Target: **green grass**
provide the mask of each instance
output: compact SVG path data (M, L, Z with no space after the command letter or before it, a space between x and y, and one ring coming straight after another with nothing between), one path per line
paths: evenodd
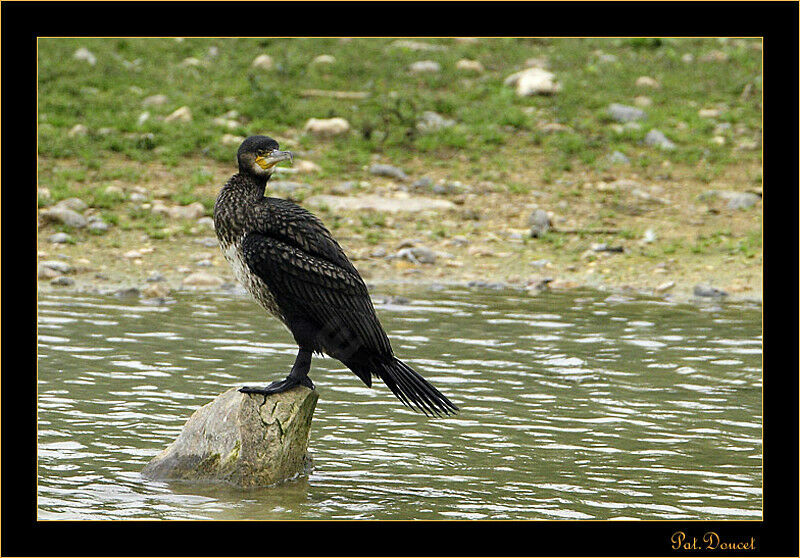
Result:
M39 153L48 157L80 159L86 167L103 170L102 180L115 180L114 171L103 168L102 157L116 152L138 161L154 161L173 167L183 158L206 156L228 163L235 149L219 143L223 133L284 135L300 130L309 118L345 117L354 129L349 136L324 142L299 135L300 147L317 151L325 174L357 173L375 152L401 163L418 156L433 163L458 151L468 153L477 161L499 146L515 141L541 146L548 159L546 179L579 165L602 168L604 157L615 149L630 152L651 128L658 128L678 145L673 152L648 151L652 159L694 164L704 160L712 167L701 175L713 179L715 166L739 158L760 159L760 150L733 153L735 137L722 146L711 145L715 121L698 117L698 109L724 104L726 108L715 122L745 127L748 137L761 133L761 52L750 46L755 40L675 39L489 39L466 45L449 39L420 40L447 47L440 51L416 51L391 46L393 39L184 39L39 39ZM520 97L502 81L532 57L546 57L563 91L550 97ZM611 102L630 104L642 94L653 100L641 129L617 131L604 112ZM457 121L455 126L424 135L416 129L416 118L427 109ZM369 92L367 99L346 100L298 95L304 88ZM441 73L414 75L407 71L408 64L425 58L441 63ZM480 76L459 71L454 67L460 58L479 59L488 70ZM237 110L241 127L229 132L212 121L230 110ZM168 123L162 119L181 106L189 106L194 119L187 123ZM543 135L535 130L538 122L560 122L574 131ZM251 61L262 52L272 55L275 67L268 71L252 69ZM95 67L71 57L79 47L86 47L98 57ZM700 62L701 55L716 49L729 54L728 62ZM660 90L634 87L639 76L653 76L661 85ZM315 55L332 54L337 62L323 68L309 64ZM159 93L168 96L166 105L143 107L143 98ZM78 123L89 127L88 135L69 138L68 131ZM614 63L597 62L596 50L617 56ZM202 60L201 67L183 67L180 62L189 56ZM197 187L210 179L200 171L188 180ZM60 173L60 180L81 181L80 169L71 176ZM646 169L653 161L647 157L637 157L634 163ZM680 59L689 52L696 60L688 65ZM739 94L750 83L752 93L744 99ZM146 110L151 117L140 125L139 117ZM208 57L211 46L218 48L217 57Z

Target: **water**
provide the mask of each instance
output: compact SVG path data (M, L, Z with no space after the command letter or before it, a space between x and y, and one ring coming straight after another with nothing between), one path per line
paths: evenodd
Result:
M370 390L336 360L315 358L311 374L320 395L309 443L316 467L310 475L270 489L240 490L229 486L152 482L140 477L142 467L177 436L190 413L230 387L263 383L284 377L297 351L287 331L242 295L178 295L171 305L153 306L129 300L70 294L39 294L38 510L40 519L592 519L762 519L761 307L753 304L677 304L590 291L529 296L512 291L486 292L449 288L397 291L406 301L384 289L375 294L376 308L399 356L414 366L462 408L457 417L433 421L404 408L380 381Z

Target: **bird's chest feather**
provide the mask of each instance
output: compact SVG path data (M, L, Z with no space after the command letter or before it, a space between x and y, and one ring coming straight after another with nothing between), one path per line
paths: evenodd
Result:
M249 268L243 257L241 247L241 239L231 242L226 242L220 239L221 248L225 258L228 262L232 269L235 277L262 307L268 312L283 321L285 321L283 316L272 293L265 282L253 272Z

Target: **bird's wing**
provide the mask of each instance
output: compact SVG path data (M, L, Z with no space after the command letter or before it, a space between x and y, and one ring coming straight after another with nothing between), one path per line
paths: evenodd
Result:
M392 356L390 343L377 318L366 286L351 264L352 271L318 255L310 253L281 239L271 237L260 233L249 233L244 238L242 244L244 259L250 269L266 283L281 308L301 313L301 317L312 320L320 329L320 343L328 354L344 361L350 350L350 357L361 347L381 356ZM369 377L363 381L369 382Z

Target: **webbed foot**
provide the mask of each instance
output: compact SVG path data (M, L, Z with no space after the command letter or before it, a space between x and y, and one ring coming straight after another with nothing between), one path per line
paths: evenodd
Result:
M300 378L290 376L283 380L274 382L263 388L245 387L239 389L240 393L267 395L281 393L290 389L298 385L303 385L313 390L315 387L309 376L304 376Z

